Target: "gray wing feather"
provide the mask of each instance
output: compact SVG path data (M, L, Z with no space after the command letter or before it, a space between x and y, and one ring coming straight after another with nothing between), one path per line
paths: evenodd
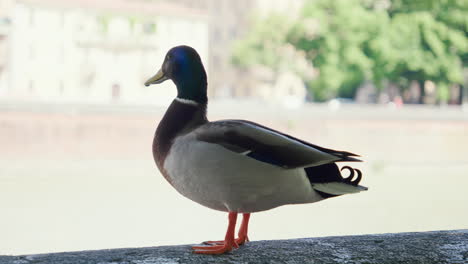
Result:
M227 149L237 153L254 153L258 156L266 157L271 163L288 169L310 167L338 161L360 161L348 156L358 156L351 153L332 150L316 146L301 140L296 139L290 136L249 121L239 120L223 120L208 123L196 129L195 133L198 140L220 145Z

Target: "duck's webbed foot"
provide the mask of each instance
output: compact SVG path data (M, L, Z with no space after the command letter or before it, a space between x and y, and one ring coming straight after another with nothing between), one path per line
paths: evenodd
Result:
M244 213L242 223L239 230L238 234L238 238L234 239L234 230L237 217L237 213L233 212L229 212L229 223L228 230L226 234L225 240L215 241L206 241L202 243L207 246L193 246L194 253L201 254L222 254L230 251L234 248L239 248L239 246L244 244L249 241L247 234L248 232L248 225L250 217L250 213Z
M212 255L223 254L232 251L233 248L238 248L239 246L235 240L231 241L211 241L203 242L209 245L203 246L193 246L192 248L196 254L207 254Z
M205 242L206 246L193 246L192 248L196 254L203 254L214 255L223 254L230 251L234 248L238 248L239 246L236 241L234 237L234 233L237 217L237 212L229 212L228 216L229 222L228 227L224 241L209 241Z
M249 240L247 236L243 236L245 237L239 237L235 239L235 241L238 246L234 246L235 248L239 248L237 247L243 245L247 242L249 242ZM203 244L208 245L214 246L215 245L222 245L226 242L221 240L220 240L218 241L204 241Z

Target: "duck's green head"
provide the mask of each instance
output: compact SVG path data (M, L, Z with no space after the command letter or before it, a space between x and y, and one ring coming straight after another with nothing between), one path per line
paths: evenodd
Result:
M148 86L152 84L158 84L170 79L175 83L178 91L178 98L191 100L200 103L207 103L207 76L201 60L196 50L188 46L178 46L168 50L161 68L155 75L145 82L145 86Z

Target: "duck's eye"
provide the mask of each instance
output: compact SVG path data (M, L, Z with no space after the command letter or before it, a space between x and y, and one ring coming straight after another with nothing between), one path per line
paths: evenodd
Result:
M167 56L167 59L171 59L172 57L169 53Z

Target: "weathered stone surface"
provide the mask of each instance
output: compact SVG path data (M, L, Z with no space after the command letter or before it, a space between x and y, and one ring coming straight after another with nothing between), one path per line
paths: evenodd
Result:
M143 264L210 263L283 263L296 264L309 263L386 264L404 263L413 264L468 264L468 230L463 230L409 233L313 238L289 240L261 241L252 242L231 253L219 256L192 255L190 245L154 247L150 248L137 248L102 250L18 256L0 256L0 264L19 264L45 263L56 264L77 264L81 263L94 264Z

